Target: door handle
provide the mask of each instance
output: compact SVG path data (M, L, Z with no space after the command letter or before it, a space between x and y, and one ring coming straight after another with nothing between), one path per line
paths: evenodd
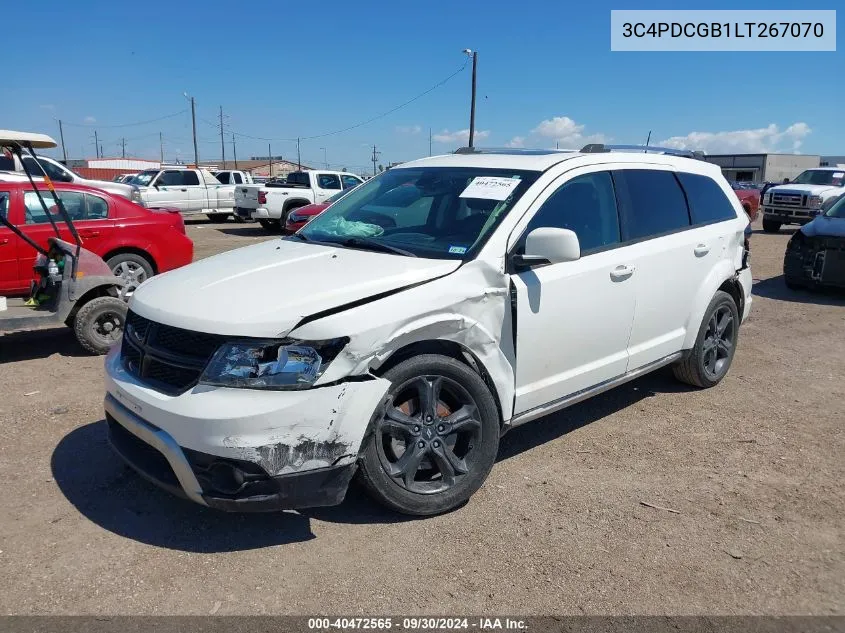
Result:
M185 188L180 189L181 192L187 192L187 189Z
M83 230L78 233L82 237L90 238L91 237L96 237L100 235L99 231L95 230Z
M702 257L708 254L710 249L706 244L698 244L694 250L696 257Z
M0 245L4 245L8 243L9 241L9 239L5 238L1 239L0 240Z
M631 266L623 265L618 266L610 272L610 276L613 281L623 281L629 278L635 272L635 267Z

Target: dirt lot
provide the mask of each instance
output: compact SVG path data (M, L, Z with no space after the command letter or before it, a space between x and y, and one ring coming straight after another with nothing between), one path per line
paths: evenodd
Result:
M0 611L5 614L443 614L472 613L845 614L845 518L843 417L845 397L845 296L787 292L780 275L782 254L791 228L778 235L755 234L752 242L755 301L751 320L743 327L734 367L721 385L710 391L687 390L663 371L515 431L503 438L499 459L487 483L466 507L442 517L411 521L384 512L355 489L338 508L270 515L226 515L174 499L141 480L118 461L106 444L102 408L102 359L83 356L68 330L9 335L0 339L0 508ZM200 257L267 238L253 225L193 223L188 229ZM642 501L678 512L645 507Z

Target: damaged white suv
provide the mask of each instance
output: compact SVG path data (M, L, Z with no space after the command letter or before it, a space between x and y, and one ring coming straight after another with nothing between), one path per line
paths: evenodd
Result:
M231 251L148 280L132 296L123 342L106 358L106 412L111 444L130 465L158 485L201 504L225 510L269 510L341 503L355 471L374 498L399 512L421 515L441 513L462 504L482 485L495 461L501 435L509 429L580 401L669 363L679 379L700 387L715 386L727 373L737 346L738 328L751 309L751 275L747 265L746 214L716 165L662 153L616 153L592 146L590 152L468 151L402 164L352 191L294 235Z

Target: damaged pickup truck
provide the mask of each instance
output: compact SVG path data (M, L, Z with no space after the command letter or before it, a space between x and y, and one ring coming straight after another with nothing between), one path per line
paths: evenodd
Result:
M293 235L221 254L146 281L132 295L123 340L106 358L106 414L110 443L129 465L157 485L200 504L231 511L263 511L341 503L355 473L375 499L396 511L418 515L438 514L460 506L481 486L495 462L501 435L510 428L564 408L662 366L672 365L679 380L701 387L712 387L726 376L737 347L739 327L751 307L751 274L747 265L746 214L716 165L660 152L613 153L606 148L587 152L467 150L399 165L355 189Z

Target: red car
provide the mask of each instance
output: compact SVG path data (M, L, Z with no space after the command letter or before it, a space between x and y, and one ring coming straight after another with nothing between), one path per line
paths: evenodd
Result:
M177 210L149 210L121 197L111 195L101 190L79 185L56 183L55 188L87 249L102 257L116 275L125 279L127 296L146 278L190 263L193 256L193 242L187 237L183 220ZM30 182L16 178L5 180L0 176L0 212L36 243L46 248L49 238L56 234ZM33 266L37 251L8 229L0 226L0 295L21 295L29 292L31 280L35 278ZM58 214L56 203L45 184L38 184L50 212ZM57 223L62 239L72 241L68 227L63 223Z
M323 203L310 204L293 210L288 216L285 222L284 233L294 233L304 226L314 217L319 214L340 198L350 191L350 189L346 189L326 199Z
M743 185L742 183L730 182L731 186L749 217L750 221L754 222L757 218L759 210L760 198L760 192L758 189Z

